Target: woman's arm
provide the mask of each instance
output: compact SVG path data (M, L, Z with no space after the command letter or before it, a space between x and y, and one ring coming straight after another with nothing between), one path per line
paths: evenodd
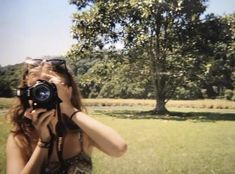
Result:
M24 148L28 148L26 147L22 147L22 142L20 138L19 139L20 135L16 136L15 136L11 133L8 138L7 143L6 149L7 165L7 174L40 174L42 169L43 163L47 160L48 150L45 143L42 142L49 142L51 138L50 135L49 131L47 126L53 118L54 112L54 110L48 111L45 109L39 109L31 111L31 109L29 109L25 112L25 116L26 116L31 119L37 133L40 139L34 151L29 160L24 157L26 156L24 153Z
M108 154L109 155L118 157L125 153L127 149L127 145L122 137L115 131L111 128L105 125L89 116L82 112L78 112L73 116L73 120L92 140L94 145L102 151ZM50 82L55 84L57 87L58 95L62 102L60 105L62 113L64 113L68 116L69 116L77 110L73 107L71 102L72 92L72 87L68 87L64 82L61 77L57 74L52 72L53 73L49 75L47 74L44 75L50 78Z
M102 151L111 156L118 157L122 156L126 151L127 149L127 145L124 140L118 133L108 126L105 125L82 112L79 112L74 115L72 119L93 141L93 145ZM71 108L67 110L66 116L67 115L71 115L77 109Z
M40 174L41 172L41 168L43 164L47 158L48 150L47 148L43 148L36 146L36 147L28 163L24 157L22 150L18 144L15 137L11 134L10 134L7 141L6 149L7 165L6 170L8 171L5 173L10 174Z

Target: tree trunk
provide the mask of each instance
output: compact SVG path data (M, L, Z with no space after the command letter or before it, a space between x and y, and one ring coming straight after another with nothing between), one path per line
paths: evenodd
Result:
M216 93L213 88L212 85L206 85L206 91L208 98L213 99L217 98L216 97Z
M164 115L169 113L170 112L166 109L165 105L165 101L161 99L157 99L159 100L156 100L156 105L153 111L154 113L155 114Z
M166 84L164 76L162 72L165 72L165 67L164 63L165 56L163 60L161 57L162 55L161 53L159 37L160 38L159 32L160 34L160 24L156 25L159 27L156 41L154 40L152 40L149 51L149 54L151 58L151 68L152 82L153 84L156 101L156 105L154 109L153 110L153 114L165 115L165 114L169 113L165 106L165 100L166 98L164 90ZM156 50L154 53L153 50Z
M165 115L163 114L167 114L170 112L166 109L165 104L166 104L165 101L165 97L164 90L163 92L164 86L166 84L160 82L165 80L164 79L164 78L159 77L161 76L157 76L160 74L156 74L154 78L155 78L154 83L153 81L155 96L156 100L156 104L154 109L153 112L154 114Z

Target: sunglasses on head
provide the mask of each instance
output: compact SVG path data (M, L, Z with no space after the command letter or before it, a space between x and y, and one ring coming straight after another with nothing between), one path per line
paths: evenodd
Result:
M38 66L41 65L42 62L45 62L51 64L53 67L54 68L60 67L61 68L67 69L66 65L66 61L62 59L55 59L57 58L53 59L33 59L29 58L27 59L26 59L25 63L29 65L29 68L33 68Z

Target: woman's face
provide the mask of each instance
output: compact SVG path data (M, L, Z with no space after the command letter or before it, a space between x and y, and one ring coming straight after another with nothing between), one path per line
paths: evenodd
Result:
M53 70L52 65L46 62L45 62L40 65L41 66L34 67L29 69L29 72L26 78L26 82L28 87L31 87L36 84L38 80L44 80L50 82L48 83L52 83L56 84L57 88L58 95L61 100L65 102L66 100L70 101L72 92L72 87L69 87L67 84L70 82L66 81L65 76L61 75ZM50 124L53 131L55 128L55 126L58 120L56 116L51 120ZM32 106L32 101L33 100L29 101L30 105ZM32 111L32 107L31 108Z
M62 84L66 80L57 73L52 71L50 67L51 67L50 64L43 64L43 66L33 67L35 68L29 69L29 73L26 78L26 82L28 87L30 87L34 86L37 82L38 80L42 80L46 81L50 83L53 83L53 81L52 79L56 78L55 77L61 81ZM32 107L32 100L29 100L29 103Z

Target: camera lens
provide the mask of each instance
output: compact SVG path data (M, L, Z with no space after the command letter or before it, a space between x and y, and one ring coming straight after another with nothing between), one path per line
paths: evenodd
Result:
M27 94L28 99L31 100L32 100L32 104L33 108L45 108L49 110L55 108L61 101L57 94L57 89L55 84L47 82L48 81L42 80L37 80L35 85L29 87Z
M45 102L49 100L51 97L51 92L49 87L45 85L37 85L39 86L35 87L33 93L34 91L34 97L35 101L41 102Z

